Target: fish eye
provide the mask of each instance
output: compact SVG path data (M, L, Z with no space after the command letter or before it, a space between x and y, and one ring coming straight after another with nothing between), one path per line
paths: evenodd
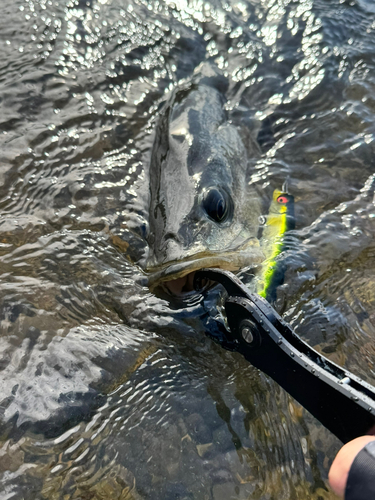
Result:
M227 201L227 197L225 193L215 188L207 192L203 200L203 206L208 216L212 219L217 222L224 222L228 215L228 208L229 204Z
M287 196L283 195L282 195L277 198L277 202L281 204L285 204L289 202L289 198Z

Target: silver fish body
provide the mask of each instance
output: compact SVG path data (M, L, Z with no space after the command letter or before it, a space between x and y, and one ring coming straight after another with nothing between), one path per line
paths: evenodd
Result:
M211 68L206 66L200 78L187 86L174 91L163 109L155 138L150 169L150 231L148 241L150 249L146 270L149 274L149 283L151 287L163 282L179 280L178 292L188 286L186 276L196 270L206 266L217 267L234 271L246 266L260 262L264 258L257 238L260 210L259 200L248 181L248 155L259 155L257 145L252 142L252 151L246 151L237 128L228 121L223 90L223 77Z

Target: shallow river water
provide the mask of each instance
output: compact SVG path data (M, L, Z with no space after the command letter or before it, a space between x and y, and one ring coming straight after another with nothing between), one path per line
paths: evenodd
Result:
M205 335L204 306L195 300L182 306L152 294L144 284L142 268L138 265L146 251L148 170L159 109L169 92L182 81L188 81L203 61L215 64L229 82L226 106L230 118L256 130L261 152L250 179L267 208L272 192L286 180L295 199L296 229L288 235L289 250L282 256L287 271L283 285L279 287L276 307L306 341L334 361L375 384L375 204L374 120L375 104L375 9L372 0L195 0L19 0L1 2L0 29L0 441L1 499L125 500L335 499L327 484L328 468L341 443L273 382L235 353L226 351Z

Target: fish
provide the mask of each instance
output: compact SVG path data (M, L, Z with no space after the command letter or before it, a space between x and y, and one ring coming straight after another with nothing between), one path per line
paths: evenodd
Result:
M247 266L257 265L263 260L264 256L257 237L261 210L260 198L249 181L249 160L259 156L260 150L255 140L248 140L246 149L238 128L230 122L225 106L225 78L211 66L200 68L200 77L173 91L162 110L155 137L150 166L150 212L148 243L150 249L145 270L148 276L148 283L151 290L160 285L171 295L179 295L192 292L194 272L204 267L214 267L235 272Z
M295 224L294 211L294 197L288 193L286 189L281 190L275 189L273 195L261 240L261 244L265 257L257 277L257 293L264 298L269 301L275 300L276 287L282 279L283 271L281 263L278 261L278 257L285 248L285 234L290 230L294 229Z

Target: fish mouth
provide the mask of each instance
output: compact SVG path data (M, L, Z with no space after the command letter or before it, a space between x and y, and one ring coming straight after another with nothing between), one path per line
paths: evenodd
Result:
M167 264L153 272L153 268L149 269L148 284L151 291L161 286L169 295L179 297L198 292L194 287L194 276L196 271L205 268L217 268L229 271L235 272L246 266L256 265L264 260L264 256L259 244L252 243L248 243L239 249L221 253L212 253L206 252L181 260ZM202 283L202 287L201 291L210 287L213 284L208 281Z

